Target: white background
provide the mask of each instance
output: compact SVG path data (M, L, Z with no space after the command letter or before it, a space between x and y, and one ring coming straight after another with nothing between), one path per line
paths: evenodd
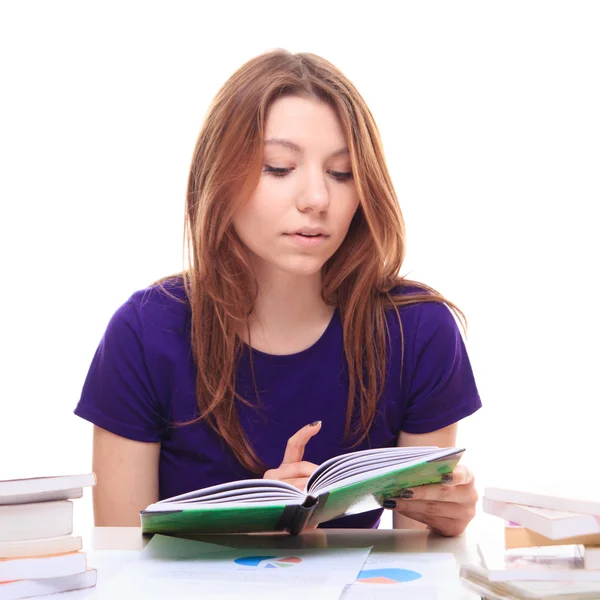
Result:
M475 471L480 488L510 478L518 484L552 481L568 493L572 479L587 479L597 490L598 370L599 354L597 205L600 194L600 6L597 2L449 2L218 2L53 2L1 2L0 7L0 173L2 283L0 479L91 470L91 425L72 415L87 369L110 316L133 291L181 268L184 195L193 146L209 103L223 82L246 60L275 47L318 53L336 64L356 84L375 115L407 225L408 255L402 272L434 286L463 309L469 321L467 343L485 408L462 425L459 443L469 449L463 461ZM77 510L80 519L91 519L89 493Z

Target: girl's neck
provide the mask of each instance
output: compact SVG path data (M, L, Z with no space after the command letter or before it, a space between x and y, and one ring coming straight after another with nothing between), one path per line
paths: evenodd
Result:
M257 271L258 293L252 314L250 316L250 344L256 349L273 354L286 354L298 352L309 347L316 342L326 329L335 309L325 303L321 295L321 274L305 275L293 275L270 269L266 272ZM242 337L248 342L246 334Z

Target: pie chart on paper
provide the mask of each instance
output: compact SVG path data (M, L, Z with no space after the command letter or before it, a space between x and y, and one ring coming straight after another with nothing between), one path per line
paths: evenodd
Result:
M287 568L295 566L302 562L301 558L293 556L286 556L282 557L272 556L251 556L247 557L243 557L234 559L234 563L244 566L258 568Z
M380 584L396 584L406 582L414 581L421 578L422 574L412 570L396 568L382 568L380 569L365 569L360 572L356 581L357 583Z

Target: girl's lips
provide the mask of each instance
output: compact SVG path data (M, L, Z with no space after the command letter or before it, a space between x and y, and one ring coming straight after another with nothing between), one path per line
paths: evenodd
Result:
M313 247L318 246L325 242L328 236L321 234L313 236L306 236L296 233L291 234L285 234L288 238L292 240L297 244L304 247Z

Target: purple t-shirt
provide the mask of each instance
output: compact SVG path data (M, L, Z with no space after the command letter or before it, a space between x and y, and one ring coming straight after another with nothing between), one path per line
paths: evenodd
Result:
M270 355L244 346L236 377L237 392L256 405L248 355L252 352L256 382L260 397L260 412L239 402L237 409L245 432L258 456L270 470L280 465L288 438L307 424L321 419L322 430L308 442L303 459L317 464L347 451L396 445L399 432L426 433L441 429L475 412L481 404L466 350L454 317L446 306L440 303L420 303L400 309L404 338L404 366L401 383L400 370L402 349L396 312L388 310L387 321L390 333L387 376L376 419L365 442L351 449L343 438L348 392L341 320L337 309L323 335L310 348L291 355ZM75 414L119 436L139 441L161 443L159 470L159 495L162 499L207 486L256 476L241 466L219 436L204 422L176 428L169 423L186 421L198 416L195 392L196 372L190 347L190 309L181 283L164 286L181 301L174 300L156 285L137 292L113 314L93 359ZM332 520L323 527L376 527L382 511L377 510Z

